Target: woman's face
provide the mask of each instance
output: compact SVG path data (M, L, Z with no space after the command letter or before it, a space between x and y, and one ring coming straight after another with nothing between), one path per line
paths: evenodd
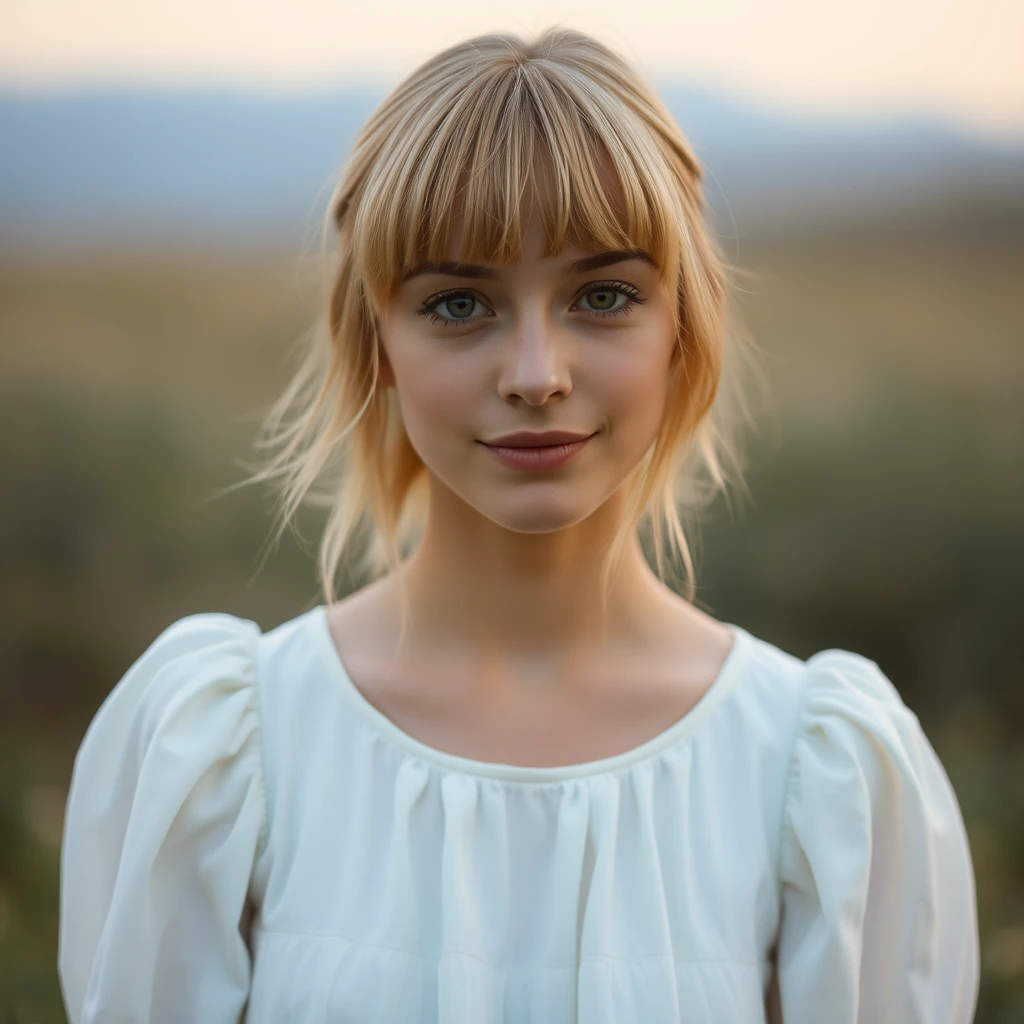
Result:
M620 487L656 439L663 412L670 360L675 344L671 295L659 284L657 269L645 256L626 253L599 254L566 249L553 258L541 259L542 232L536 217L528 225L523 262L514 265L460 266L452 265L418 267L397 289L381 325L383 383L394 387L409 440L433 477L479 513L511 531L530 533L550 532L575 524L594 512ZM590 436L572 460L553 468L513 468L485 444L514 431L540 432L562 430Z

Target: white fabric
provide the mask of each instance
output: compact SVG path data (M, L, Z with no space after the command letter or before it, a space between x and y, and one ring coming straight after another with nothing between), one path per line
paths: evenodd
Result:
M624 755L556 768L511 766L448 755L412 739L369 703L347 676L321 605L264 634L250 619L203 612L175 621L132 665L97 712L75 760L62 847L59 970L69 1022L316 1024L536 1023L541 1024L970 1024L977 994L979 966L974 880L963 819L947 777L913 713L875 663L849 651L827 649L803 661L731 624L736 642L718 679L695 707L667 731Z

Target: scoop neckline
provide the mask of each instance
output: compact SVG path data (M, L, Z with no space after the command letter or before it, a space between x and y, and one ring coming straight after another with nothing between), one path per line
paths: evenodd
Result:
M745 629L733 623L722 623L733 635L733 643L716 677L698 701L680 718L667 728L641 744L618 754L599 759L558 766L528 766L478 760L440 750L417 739L404 731L367 699L351 679L329 629L328 608L322 603L308 612L321 661L348 701L376 731L419 758L449 772L522 783L542 783L584 778L604 774L649 760L678 740L693 733L732 689L747 654L751 637Z

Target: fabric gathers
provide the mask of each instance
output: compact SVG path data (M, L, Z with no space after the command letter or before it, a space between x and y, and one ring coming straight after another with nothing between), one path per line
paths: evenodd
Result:
M848 651L826 650L802 661L733 624L735 643L720 674L698 703L668 730L624 754L583 764L538 768L471 760L434 749L406 734L365 698L348 676L320 606L265 633L251 621L223 613L190 614L162 632L115 685L89 726L75 759L62 846L58 969L70 1024L173 1022L475 1024L578 1021L582 1024L971 1024L978 989L979 955L973 871L964 823L949 779L915 716L874 661Z

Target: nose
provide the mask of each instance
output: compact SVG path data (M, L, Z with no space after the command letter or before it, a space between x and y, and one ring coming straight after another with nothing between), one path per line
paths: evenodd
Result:
M570 366L572 355L570 339L547 320L541 311L523 316L500 345L502 362L499 383L499 389L503 398L511 401L518 397L529 405L543 405L554 393L566 398L572 389Z

